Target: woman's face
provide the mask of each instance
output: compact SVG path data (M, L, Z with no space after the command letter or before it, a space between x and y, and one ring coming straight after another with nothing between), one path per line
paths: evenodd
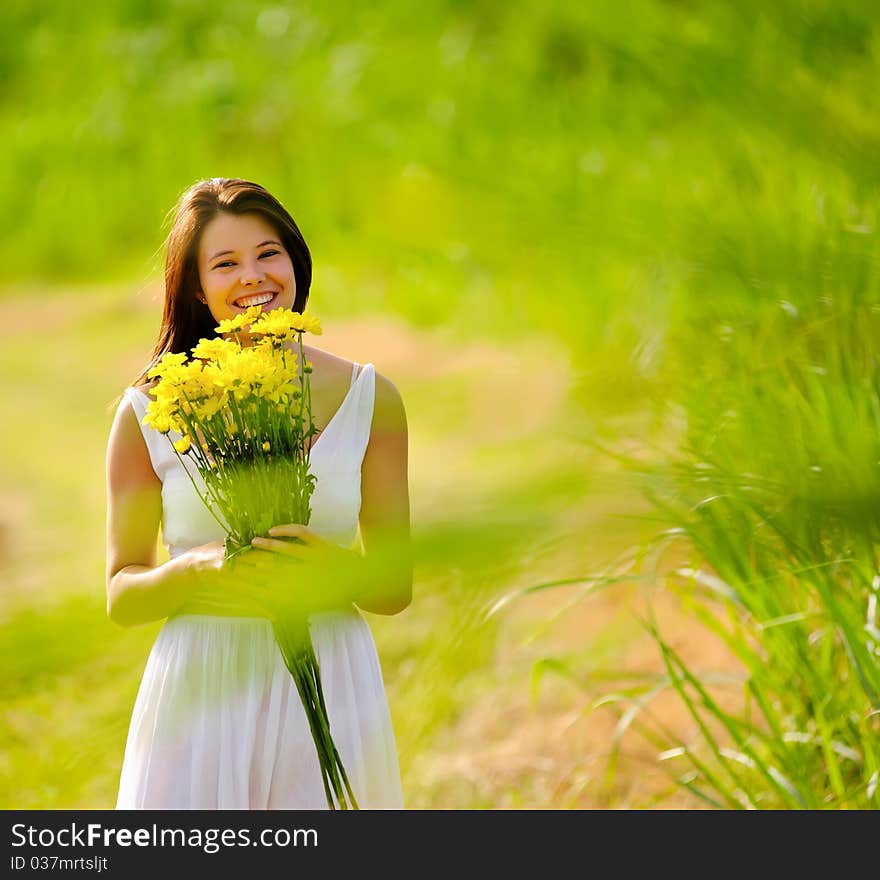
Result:
M202 294L216 322L236 316L256 304L261 304L263 312L280 307L292 308L295 300L296 284L292 261L275 228L259 213L235 214L221 212L206 225L201 236L198 255L198 269Z

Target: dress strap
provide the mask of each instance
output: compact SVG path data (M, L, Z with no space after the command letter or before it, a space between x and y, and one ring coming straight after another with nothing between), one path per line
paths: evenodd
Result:
M357 383L358 387L352 394L353 399L350 414L351 419L348 430L347 457L351 466L360 468L370 437L375 397L375 367L369 362L357 373L361 365L354 363L352 386Z
M325 464L348 470L357 470L360 466L369 441L374 406L375 388L374 366L370 363L363 365L353 363L350 389L343 403L316 443L314 450L321 449L320 458Z

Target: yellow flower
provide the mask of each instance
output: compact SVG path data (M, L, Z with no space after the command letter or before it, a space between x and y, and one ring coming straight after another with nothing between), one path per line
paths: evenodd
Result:
M227 396L225 392L220 393L200 401L194 406L194 412L195 416L198 421L206 420L210 419L226 408L227 404Z
M219 371L222 377L223 388L234 394L236 400L241 401L252 394L257 393L260 385L273 375L273 364L271 360L265 357L265 352L255 348L243 348L235 356L224 363Z
M223 366L229 361L225 360L222 364L218 362L212 362L207 364L204 369L205 380L209 383L213 390L213 395L223 394L229 383L227 374Z
M150 412L149 409L142 421L143 424L163 434L167 434L173 428L173 424L171 420L166 414L162 413Z
M279 341L288 341L293 340L297 332L295 325L295 314L284 307L280 307L262 315L251 327L252 334L267 337Z
M149 403L142 423L154 429L163 434L167 434L172 429L182 434L182 429L178 417L179 409L175 399L167 394L167 389L162 387L164 383L160 381L155 390L157 398Z
M191 439L187 434L173 444L179 454L186 454L189 450L191 446Z
M297 333L308 332L321 336L322 330L319 319L309 314L294 312L284 307L279 307L268 312L262 313L256 320L251 328L251 333L286 341L292 340Z
M293 313L295 318L294 325L298 331L311 333L315 335L322 335L322 330L320 320L316 317L308 313Z
M244 312L237 315L234 318L222 320L216 328L217 332L222 334L231 333L242 330L245 326L250 324L256 320L262 313L262 306L252 306Z
M158 375L161 375L163 371L171 367L185 365L188 356L184 353L176 353L166 352L155 366L150 369L148 376L152 378Z
M179 380L185 373L187 369L187 356L183 353L172 353L168 352L163 356L159 362L148 370L147 374L148 378L160 378L160 382L163 381L174 382Z
M210 339L202 338L191 350L195 358L204 359L211 361L220 361L227 357L232 356L238 348L234 341L220 338Z
M271 448L270 442L266 441L262 443L262 448L264 452L269 452Z

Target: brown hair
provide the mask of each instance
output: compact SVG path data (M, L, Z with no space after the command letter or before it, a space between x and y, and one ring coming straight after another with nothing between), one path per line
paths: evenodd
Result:
M264 188L256 183L236 178L213 178L196 182L181 195L175 207L173 220L166 242L164 309L158 337L148 363L131 385L135 386L146 382L149 369L157 363L165 353L187 353L203 338L216 338L216 322L207 306L195 296L200 287L197 258L201 235L206 225L221 212L234 214L259 213L275 228L292 261L296 284L296 291L293 311L304 312L307 303L312 274L311 255L297 224L281 203Z

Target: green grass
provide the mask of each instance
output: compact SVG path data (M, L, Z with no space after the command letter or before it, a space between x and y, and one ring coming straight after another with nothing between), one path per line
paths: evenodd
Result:
M806 313L769 304L716 350L698 351L680 367L682 380L666 403L681 408L680 431L670 455L630 465L641 472L658 518L664 526L626 573L672 591L692 617L692 630L721 641L736 665L720 684L697 656L685 657L648 609L644 622L660 653L662 670L647 681L614 693L592 693L593 707L616 707L621 732L633 726L661 751L676 782L708 805L730 809L875 809L880 803L880 631L877 626L880 481L880 374L876 354L877 312L872 285L846 287ZM667 690L675 694L694 725L684 740L649 709L654 697Z
M216 4L110 2L85 19L57 4L41 9L19 1L3 5L4 90L0 103L4 240L0 245L10 297L26 283L140 279L159 272L162 221L179 192L199 177L227 174L256 178L278 193L301 223L315 256L315 291L336 314L364 314L376 308L400 314L420 326L447 326L455 334L515 338L527 327L549 334L571 351L591 395L624 388L604 401L619 408L637 406L645 386L665 393L664 354L681 323L722 297L749 306L767 297L812 303L823 291L823 277L854 278L868 268L876 209L879 124L872 100L878 64L872 51L873 5L865 0L828 0L694 4L646 0L614 4L455 2L383 3L381 10L333 2L269 10L254 0Z
M16 737L4 751L5 804L66 805L108 801L126 714L149 638L93 622L103 600L103 455L110 415L105 406L141 367L156 331L163 223L178 194L198 177L250 176L276 192L301 224L315 261L312 304L328 326L337 319L389 314L445 341L451 362L457 346L486 339L516 352L537 338L571 364L570 408L533 437L508 444L492 434L486 403L464 408L470 378L413 380L407 397L415 441L440 452L446 439L473 436L462 458L442 457L462 509L457 532L425 523L423 605L377 625L387 657L407 782L421 805L444 796L491 806L493 794L464 784L419 791L420 759L450 718L467 716L475 699L458 680L491 690L498 632L476 626L472 613L481 602L528 583L516 565L544 544L567 554L573 574L593 571L657 525L685 529L680 555L732 586L739 606L701 605L685 581L684 604L737 653L748 647L773 668L764 676L745 652L753 757L698 692L661 629L654 675L696 712L709 712L719 751L691 751L728 794L742 788L756 804L789 803L754 756L814 788L823 805L864 804L873 763L870 632L864 630L876 546L878 261L876 248L880 133L876 15L869 0L568 3L392 2L373 8L331 1L270 9L254 0L215 4L114 0L81 15L72 5L11 1L0 11L0 218L6 323L0 334L0 397L13 422L1 439L2 656L17 659L8 683ZM618 466L589 455L545 462L545 437L637 457L659 506L626 519L594 477ZM565 519L581 498L595 499L587 538ZM499 796L505 803L528 804L541 788L525 778ZM87 744L79 754L50 709L53 699L73 710L69 730ZM773 743L774 722L784 734L816 733L816 748ZM83 632L56 646L67 619ZM808 661L816 680L798 679L795 664ZM428 696L412 686L426 676L438 685ZM857 772L835 743L861 754ZM527 410L537 402L525 396L503 405ZM834 691L832 703L816 701L821 686ZM724 756L735 748L758 768ZM540 376L540 358L522 368Z

